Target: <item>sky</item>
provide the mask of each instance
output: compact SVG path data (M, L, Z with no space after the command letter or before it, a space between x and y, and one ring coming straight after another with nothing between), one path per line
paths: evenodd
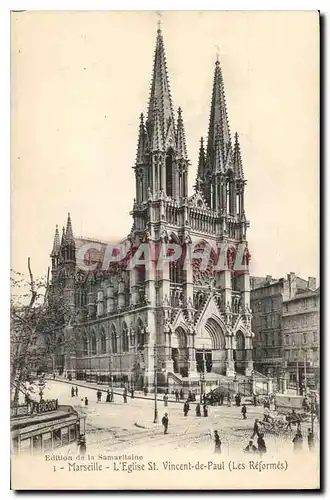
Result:
M158 19L157 12L12 12L11 47L12 268L27 273L27 257L30 256L34 274L46 274L56 223L62 228L70 211L75 235L110 241L121 239L129 233L132 225L131 211L135 194L134 166L138 137L139 115L147 110ZM245 209L251 224L247 234L251 256L250 269L251 275L281 277L292 271L302 277L319 276L319 47L318 16L316 12L206 12L163 12L161 17L168 71L174 108L182 107L188 153L191 163L189 175L190 192L195 181L200 137L207 135L214 67L217 51L223 73L231 134L239 133L246 180Z

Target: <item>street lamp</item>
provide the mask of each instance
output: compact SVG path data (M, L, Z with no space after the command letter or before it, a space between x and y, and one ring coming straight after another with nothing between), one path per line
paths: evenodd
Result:
M157 378L158 370L157 347L155 346L154 346L154 419L153 423L158 423L158 411L157 406L158 386L158 376ZM161 371L163 372L165 371L162 367Z

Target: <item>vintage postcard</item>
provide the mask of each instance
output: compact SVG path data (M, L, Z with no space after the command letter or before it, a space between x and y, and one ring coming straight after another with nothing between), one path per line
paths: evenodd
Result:
M320 391L319 183L319 12L290 11L190 12L23 11L11 13L12 231L11 371L11 487L15 490L187 490L320 489Z

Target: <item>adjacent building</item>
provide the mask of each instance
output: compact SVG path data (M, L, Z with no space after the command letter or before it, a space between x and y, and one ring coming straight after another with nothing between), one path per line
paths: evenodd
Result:
M307 365L308 373L317 371L318 367L319 329L319 291L315 291L316 283L315 278L302 279L291 272L286 278L274 279L270 276L263 277L251 277L251 291L252 329L255 335L254 342L254 356L255 370L278 379L282 376L284 370L290 373L290 382L296 384L298 366L300 375L299 380L303 379L301 374L304 369L306 355L308 360Z
M304 389L305 385L317 389L319 388L320 336L320 295L319 290L308 290L303 293L298 294L293 298L283 301L282 333L283 337L283 354L284 366L289 378L289 382L291 385L295 384L301 393Z

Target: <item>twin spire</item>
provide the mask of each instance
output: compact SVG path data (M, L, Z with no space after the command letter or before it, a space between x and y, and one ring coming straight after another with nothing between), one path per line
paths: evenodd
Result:
M74 244L75 243L73 234L72 225L70 214L69 212L68 215L66 227L66 230L63 226L62 230L62 234L61 241L60 240L58 225L56 225L55 233L54 237L53 248L51 253L51 257L55 257L59 256L61 248L62 248L66 245Z
M146 119L140 114L139 136L136 160L136 165L144 165L148 153L165 152L172 148L177 158L188 160L184 128L181 108L178 109L178 118L175 124L166 60L162 31L159 26L157 35L150 94ZM209 178L216 173L225 173L231 170L235 178L243 180L243 169L238 137L236 133L234 147L232 147L226 102L223 75L217 54L214 71L210 116L206 149L202 139L199 154L196 188L200 189L203 184L207 183Z

